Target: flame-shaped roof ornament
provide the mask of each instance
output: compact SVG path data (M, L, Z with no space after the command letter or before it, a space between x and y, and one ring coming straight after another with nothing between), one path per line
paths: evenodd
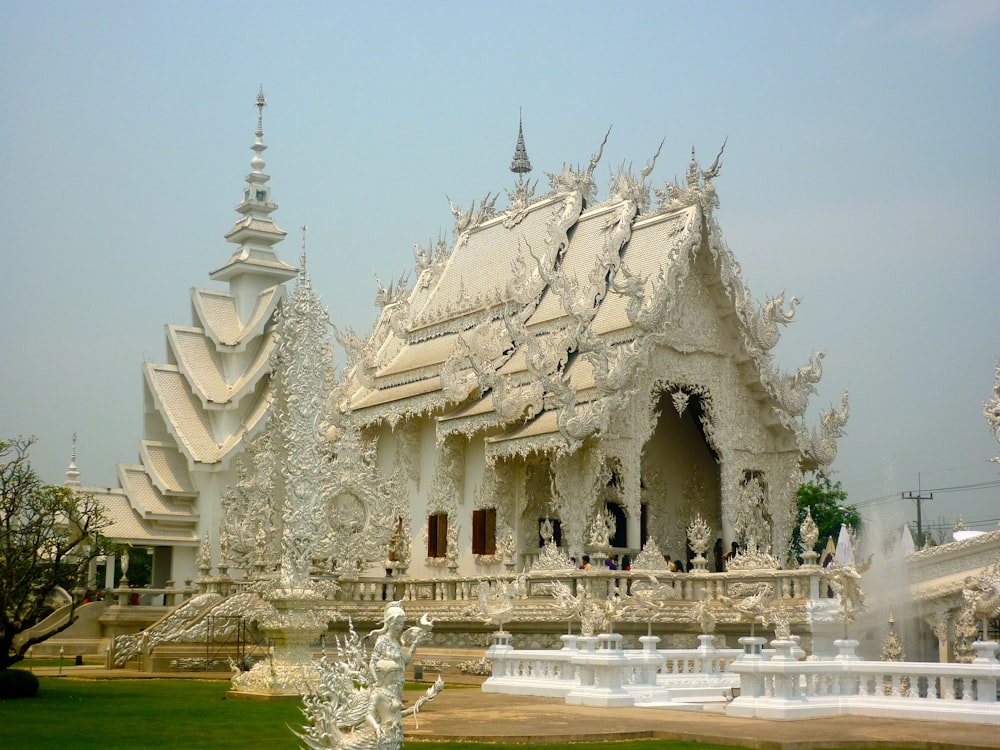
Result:
M523 182L525 173L526 174L533 170L526 151L523 134L523 121L519 110L519 130L518 137L512 162L509 170L519 175L519 181Z

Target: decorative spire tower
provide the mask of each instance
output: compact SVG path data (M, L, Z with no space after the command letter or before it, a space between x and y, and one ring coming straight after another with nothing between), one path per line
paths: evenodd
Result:
M71 460L68 468L66 472L66 480L63 486L75 488L81 486L79 481L80 473L77 468L76 461L76 451L77 435L74 431L72 438L72 445Z
M519 109L519 131L513 159L510 168L511 171L519 175L519 185L524 183L524 175L533 170L529 160L524 142L523 131L523 120Z
M265 162L262 155L267 148L263 141L262 112L267 103L261 86L255 104L258 109L258 120L255 143L251 148L254 154L250 161L251 173L246 176L242 200L234 209L243 216L225 236L228 241L239 246L225 265L209 274L213 280L230 282L232 293L241 299L240 314L244 318L260 290L296 277L297 269L281 261L275 253L274 246L286 236L270 216L278 207L272 200L268 174L264 173Z

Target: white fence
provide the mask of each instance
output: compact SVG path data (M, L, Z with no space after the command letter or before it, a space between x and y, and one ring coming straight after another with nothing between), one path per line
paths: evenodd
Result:
M793 719L837 715L860 715L1000 724L1000 705L997 701L997 686L1000 679L1000 664L995 657L998 646L995 642L976 643L977 659L971 664L865 661L850 657L855 641L838 641L844 656L828 661L798 661L783 653L777 640L778 653L769 659L740 659L730 669L740 675L740 694L726 708L727 715L776 719Z
M770 583L777 598L787 600L828 599L829 591L825 585L819 585L824 571L816 565L793 570L763 570L710 573L705 572L675 573L664 571L612 571L607 569L552 571L533 571L525 577L522 591L513 597L515 608L519 601L541 597L550 598L555 581L565 584L574 595L586 595L592 598L606 598L628 590L634 582L646 581L649 573L654 572L660 584L671 586L676 601L693 603L705 599L715 600L732 594L730 588L735 584ZM513 573L485 576L389 577L345 576L339 578L340 590L336 597L341 600L359 602L378 602L387 598L411 601L472 601L477 598L480 585L485 581L514 581Z
M777 719L794 719L838 715L876 716L1000 724L998 643L976 642L977 657L972 664L860 661L854 654L855 640L836 641L841 654L833 660L802 660L796 640L772 641L773 650L763 650L764 637L742 638L743 649L714 649L711 635L698 636L703 645L697 649L656 649L657 637L643 636L643 649L622 650L620 634L604 634L594 637L562 635L564 646L561 650L512 649L509 633L498 633L486 656L493 662L493 673L481 686L484 692L563 698L569 703L596 706L665 707L699 709L705 702L727 700L726 713L732 716Z
M728 669L742 652L738 649L717 650L711 646L712 636L702 636L702 648L656 650L657 636L641 637L644 649L621 649L622 635L602 634L598 636L561 636L565 647L560 650L515 649L511 647L509 634L501 632L487 654L493 665L492 676L481 686L484 692L564 698L567 703L601 706L666 706L682 701L694 703L725 700L739 683L739 677Z

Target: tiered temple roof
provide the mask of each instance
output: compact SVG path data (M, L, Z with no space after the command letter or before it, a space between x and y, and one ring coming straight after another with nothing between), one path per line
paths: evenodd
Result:
M653 161L638 179L623 170L613 181L610 198L596 204L592 173L600 152L586 171L567 169L550 177L553 191L539 198L521 180L506 211L496 212L489 200L457 216L453 248L418 248L415 287L380 291L381 315L369 340L354 343L344 402L366 423L423 413L436 415L439 432L487 430L488 450L497 453L564 446L571 440L559 424L572 416L585 419L617 394L644 360L643 351L654 343L681 351L721 352L735 339L740 361L751 364L749 386L774 411L770 419L776 430L791 427L803 451L803 465L822 463L810 454L818 436L795 422L801 411L794 410L779 385L791 379L772 369L769 351L777 340L776 326L792 320L780 297L759 307L752 302L712 214L718 203L712 181L719 171L719 159L703 172L692 155L686 185L666 185L653 206L646 181ZM689 281L698 263L712 265L707 287ZM685 294L694 295L718 314L707 315L683 300ZM517 153L524 151L521 133Z
M88 489L101 497L112 524L109 535L134 544L195 546L217 524L219 483L203 478L230 471L229 460L240 448L245 434L252 434L265 418L269 404L269 358L274 346L274 315L284 295L284 282L296 275L296 269L280 260L272 247L286 235L269 216L278 207L272 202L262 155L265 148L260 118L247 185L236 211L242 215L225 239L238 245L226 264L211 273L213 279L228 282L229 290L191 288L192 326L170 325L166 327L167 362L143 364L146 408L144 435L139 447L140 463L118 465L119 490ZM265 106L261 93L257 107Z

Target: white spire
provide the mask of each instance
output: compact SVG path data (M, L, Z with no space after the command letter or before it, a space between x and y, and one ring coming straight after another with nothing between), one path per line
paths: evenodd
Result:
M77 435L74 431L72 438L72 448L70 464L66 472L66 480L64 485L68 487L80 487L79 481L80 473L77 469L76 460L76 449Z
M306 268L306 234L308 227L304 222L300 227L302 234L300 265L300 271L304 272Z
M254 143L251 149L254 153L250 161L251 171L245 178L246 186L243 191L242 201L236 206L236 211L243 216L226 235L226 240L240 246L225 265L211 273L212 279L231 282L238 277L250 273L269 278L270 283L279 283L295 276L296 269L282 262L276 255L273 247L285 237L286 233L278 227L270 216L278 207L272 200L268 174L264 173L265 162L262 155L267 148L263 141L263 110L267 102L261 85L254 105L258 108L258 119Z
M263 141L262 116L263 109L266 105L266 99L261 85L257 98L256 103L258 110L258 124L256 132L256 140L252 149L255 153L251 160L251 166L253 174L259 174L264 178L262 182L266 182L269 178L263 174L265 163L261 155L267 148ZM249 176L246 181L250 182Z
M523 182L525 174L529 173L532 169L527 153L524 141L523 130L523 119L519 110L519 130L513 159L510 168L511 171L519 175L519 182Z

